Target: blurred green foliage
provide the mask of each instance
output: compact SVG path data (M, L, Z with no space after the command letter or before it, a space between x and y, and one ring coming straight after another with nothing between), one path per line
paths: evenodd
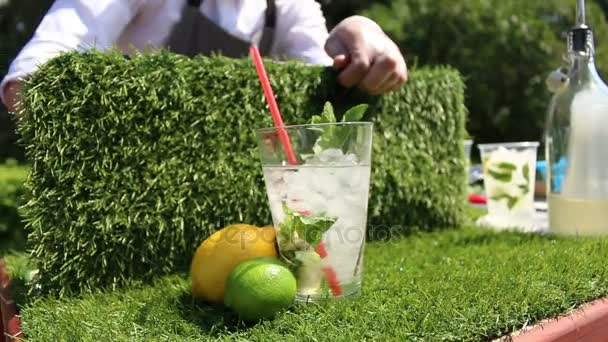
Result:
M546 89L544 82L547 73L559 67L566 49L565 32L574 24L576 0L551 0L539 1L521 0L505 1L483 0L393 0L388 4L376 3L362 13L378 22L399 45L405 53L411 64L445 64L453 66L465 76L467 88L466 104L469 110L468 130L477 142L520 140L540 140L544 127L545 115L551 95ZM598 5L591 1L587 1L589 21L595 30L597 45L597 62L601 71L608 71L608 44L603 41L608 38L608 25Z
M594 0L598 3L605 15L608 15L608 0Z
M14 160L7 160L4 164L0 165L0 256L9 250L20 250L24 248L25 238L24 226L19 211L19 207L23 204L24 184L30 167L20 165Z

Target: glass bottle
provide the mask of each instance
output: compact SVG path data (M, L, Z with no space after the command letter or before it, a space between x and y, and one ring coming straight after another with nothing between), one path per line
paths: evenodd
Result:
M585 23L585 0L577 0L577 25L569 31L567 65L550 75L546 83L554 93L549 109L545 135L547 167L547 190L549 209L549 225L552 232L563 235L601 235L608 234L608 88L599 76L594 63L594 43L592 30Z

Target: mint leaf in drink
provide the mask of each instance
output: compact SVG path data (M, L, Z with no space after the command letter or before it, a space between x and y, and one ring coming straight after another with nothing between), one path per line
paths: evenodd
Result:
M508 171L515 171L517 167L515 166L517 165L507 162L501 162L497 164L496 163L496 167L503 170Z
M528 193L529 191L529 186L526 184L521 184L519 185L518 186L518 187L522 192L524 195Z
M524 178L525 178L528 183L530 182L529 171L529 166L527 163L523 168L522 170Z
M507 183L511 181L512 179L512 173L510 172L503 172L497 171L490 169L488 169L488 175L495 179L496 180Z
M369 105L365 104L360 104L358 105L353 107L346 111L342 119L342 122L353 122L360 121L363 117Z
M283 205L284 212L286 213L286 217L283 222L279 226L279 242L283 248L283 250L289 249L288 246L293 245L295 234L299 228L297 226L299 222L296 219L295 213L289 209L286 205Z
M303 224L300 226L301 230L299 234L303 239L311 245L315 246L321 241L323 233L324 233L337 221L333 218L326 217L320 216L301 216L300 219Z
M363 117L368 107L368 104L362 104L355 106L346 111L342 119L342 122L355 122L360 121ZM349 141L352 131L346 127L339 126L335 128L333 143L333 147L338 148L343 148L345 144Z
M517 203L519 198L510 196L508 199L507 204L507 205L509 209L513 209L513 208Z
M338 122L336 118L334 110L332 104L329 102L325 102L323 110L321 115L312 116L311 121L312 124L333 123ZM347 110L343 116L341 122L351 122L360 121L363 117L368 107L368 104L359 104Z
M321 115L316 115L311 118L311 122L312 124L333 123L337 122L334 112L333 107L330 102L326 102L324 106L323 111Z
M516 196L512 196L508 194L502 192L498 192L489 197L491 198L490 199L495 201L506 200L507 207L508 207L510 211L516 205L520 198Z
M496 194L490 197L490 199L495 201L499 201L503 199L509 199L510 197L509 195L502 193L498 193L500 194Z
M322 133L316 142L312 150L317 154L324 150L333 148L338 149L343 149L345 144L348 142L352 130L338 125L339 126L327 126L322 128ZM337 122L334 112L333 107L330 102L326 102L322 114L311 117L311 124L333 123ZM363 116L368 106L367 104L361 104L347 110L342 119L342 122L359 121Z
M306 249L311 246L316 246L321 240L323 233L327 231L336 221L337 219L323 216L314 216L306 215L293 211L285 205L283 206L286 217L281 225L279 225L279 242L283 250L299 250Z

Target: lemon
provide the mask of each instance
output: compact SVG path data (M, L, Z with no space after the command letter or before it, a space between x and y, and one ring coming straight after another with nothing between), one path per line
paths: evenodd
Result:
M213 303L222 303L225 293L226 279L235 266L244 261L262 256L273 257L277 256L275 244L275 230L271 227L260 228L252 225L242 224L236 224L224 228L214 233L201 244L194 255L191 268L192 282L192 294L196 298Z
M291 271L275 258L262 257L243 262L236 267L229 275L225 299L225 304L236 312L243 321L254 321L272 318L278 312L290 307L294 302L296 294L296 280Z

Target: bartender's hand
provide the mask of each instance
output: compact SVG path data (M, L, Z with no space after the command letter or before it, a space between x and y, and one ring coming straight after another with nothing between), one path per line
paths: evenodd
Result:
M19 81L10 81L4 88L4 92L3 96L4 100L4 104L9 112L16 113L17 109L18 97L21 92L22 87L22 83Z
M371 94L380 94L400 88L407 80L408 76L406 63L398 47L382 30L376 23L369 19L361 16L351 16L338 24L331 32L325 45L325 49L329 56L333 58L335 67L342 70L338 77L339 82L346 87L357 86Z

